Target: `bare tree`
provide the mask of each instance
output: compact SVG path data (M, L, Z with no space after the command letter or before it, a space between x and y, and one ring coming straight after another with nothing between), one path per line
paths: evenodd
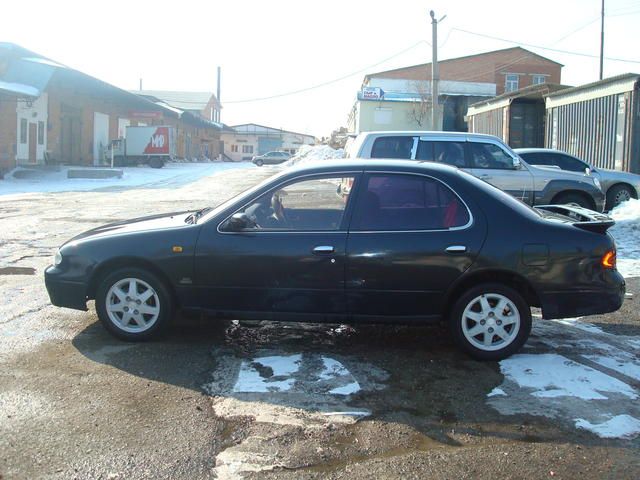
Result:
M431 95L427 87L427 82L415 80L410 82L409 83L409 91L415 95L415 99L412 103L411 108L407 113L408 117L412 122L416 123L418 127L423 127L423 124L427 123L430 117L431 103Z

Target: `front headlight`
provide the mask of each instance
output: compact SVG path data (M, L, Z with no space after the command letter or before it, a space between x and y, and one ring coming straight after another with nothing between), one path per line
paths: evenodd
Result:
M594 184L598 189L602 190L601 184L598 178L592 176Z
M60 250L57 250L54 256L54 265L57 266L62 262L62 256Z

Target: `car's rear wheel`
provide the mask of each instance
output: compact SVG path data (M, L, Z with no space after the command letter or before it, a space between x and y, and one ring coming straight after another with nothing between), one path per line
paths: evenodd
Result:
M96 310L99 318L107 330L120 339L131 341L137 341L146 340L157 334L168 325L173 313L173 304L171 296L162 282L154 275L144 270L136 268L128 268L118 270L106 276L100 283L96 293Z
M594 203L585 195L579 193L571 192L565 192L567 193L562 193L556 196L553 201L553 204L559 205L570 204L574 204L587 209L594 209Z
M486 283L472 288L459 298L452 309L449 324L454 339L459 346L473 357L480 360L501 360L518 351L526 341L531 331L531 314L529 305L518 292L502 284Z
M622 203L630 200L633 196L631 189L625 185L616 185L607 190L606 198L607 210L610 210L616 207Z

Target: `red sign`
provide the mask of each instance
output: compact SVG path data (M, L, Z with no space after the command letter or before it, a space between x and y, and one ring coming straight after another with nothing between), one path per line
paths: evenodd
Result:
M169 127L157 127L154 133L151 137L146 147L145 146L144 154L162 154L169 155Z

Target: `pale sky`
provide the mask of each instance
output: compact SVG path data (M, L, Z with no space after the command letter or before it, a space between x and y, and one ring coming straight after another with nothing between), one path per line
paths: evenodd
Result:
M595 55L599 54L601 0L539 0L526 2L489 0L366 1L360 0L324 0L319 2L287 0L201 0L124 0L33 0L26 2L3 0L0 41L13 42L125 89L137 89L142 76L144 89L216 91L216 66L222 66L222 121L228 124L255 123L322 136L345 124L364 74L431 61L431 32L429 10L434 9L438 18L447 14L439 29L439 59L444 59L515 46L511 43L460 33L456 28L534 45ZM606 0L605 56L631 60L636 63L605 59L605 77L627 72L640 72L640 0ZM572 86L598 80L598 59L524 47L565 65L561 81ZM335 82L305 92L264 101L233 103L295 91L342 78Z

